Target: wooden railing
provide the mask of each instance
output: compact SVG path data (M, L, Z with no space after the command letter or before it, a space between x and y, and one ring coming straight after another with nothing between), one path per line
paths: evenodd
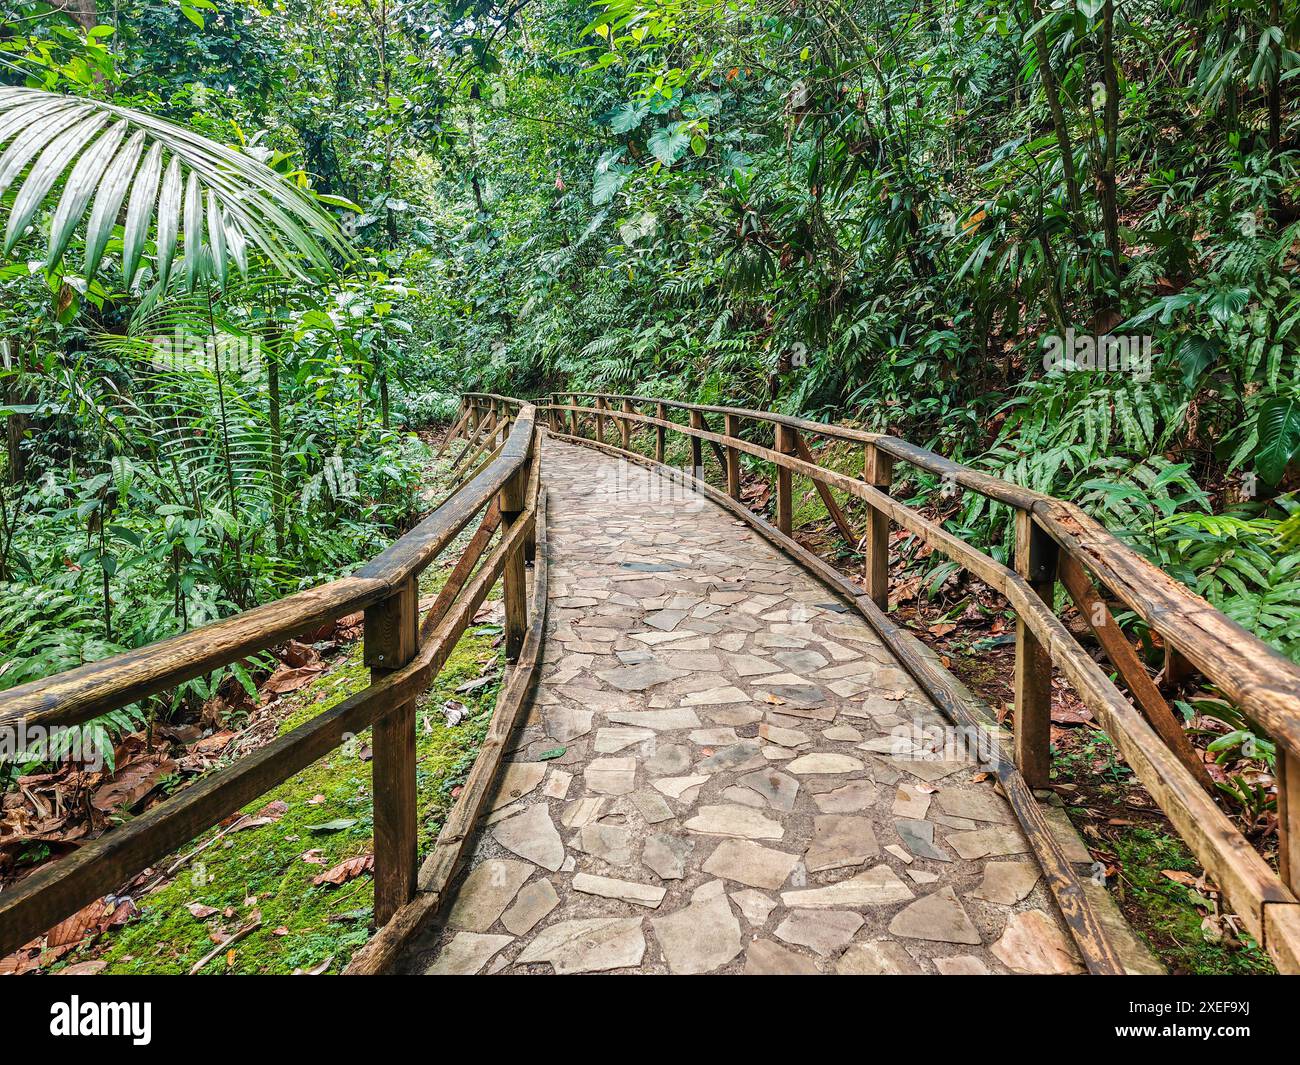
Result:
M1014 749L998 770L1004 787L1044 866L1053 890L1093 972L1117 971L1082 899L1044 830L1031 790L1049 784L1051 675L1053 665L1071 683L1140 780L1223 891L1245 926L1283 972L1300 972L1300 703L1300 668L1133 551L1076 506L980 472L894 437L759 411L612 394L560 393L539 407L556 437L586 443L640 462L665 464L666 434L678 434L690 442L690 483L726 504L842 591L882 634L898 634L887 617L889 529L896 523L1003 595L1016 612ZM1168 679L1197 671L1276 742L1281 875L1254 849L1216 802L1213 784L1169 704L1114 621L1106 602L1122 602L1162 637ZM895 463L905 463L1013 508L1016 533L1015 567L1007 567L889 495ZM810 478L839 530L864 553L863 587L852 584L793 540L793 476ZM739 503L741 453L775 467L775 527L757 518ZM1129 691L1131 703L1053 612L1056 582L1063 583ZM899 639L891 641L903 664L951 717L970 713L947 681ZM854 477L817 464L811 444L817 439L862 447L862 473ZM467 395L464 418L480 423L518 403L501 396ZM865 528L852 528L831 488L866 503ZM716 457L724 489L707 484L704 447ZM652 432L645 456L630 446L636 430ZM618 442L605 440L611 426Z
M372 670L369 686L226 768L213 773L123 825L0 893L0 956L5 955L130 878L341 745L347 737L372 728L376 924L383 925L412 906L418 890L439 896L455 865L497 765L540 644L546 602L543 558L538 560L531 605L526 590L526 566L545 537L545 491L541 488L539 430L532 405L515 405L480 433L494 454L426 519L355 573L173 638L0 693L0 728L71 726L156 694L354 612L364 611L364 663ZM499 696L497 714L508 703L510 721L494 723L460 799L423 869L418 867L416 785L416 698L431 684L497 580L503 580L505 656L514 665ZM418 577L482 511L482 520L423 620L419 618Z

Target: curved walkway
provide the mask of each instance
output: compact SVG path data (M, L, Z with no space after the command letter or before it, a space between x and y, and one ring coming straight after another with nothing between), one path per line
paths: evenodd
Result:
M918 727L937 738L946 723L871 630L802 569L718 507L655 472L583 448L547 441L543 474L550 491L551 603L541 682L454 899L404 963L409 971L436 973L939 973L1076 972L1082 967L1009 807L973 763L949 747L937 756L918 743Z

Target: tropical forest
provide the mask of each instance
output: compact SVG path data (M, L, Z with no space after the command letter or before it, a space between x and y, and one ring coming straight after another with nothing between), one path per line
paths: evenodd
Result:
M1248 975L1300 968L1300 580L1300 2L1269 0L0 0L0 974L329 974L349 971L1102 972ZM944 726L975 704L1007 748L969 781L884 741L913 719Z

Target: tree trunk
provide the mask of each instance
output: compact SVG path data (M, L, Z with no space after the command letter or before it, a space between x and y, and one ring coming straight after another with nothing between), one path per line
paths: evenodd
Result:
M1119 83L1113 44L1114 16L1114 0L1106 0L1103 10L1102 49L1103 82L1106 96L1103 114L1103 129L1104 143L1100 179L1103 222L1112 275L1117 289L1120 277L1121 255L1118 218L1116 173L1119 111Z
M1050 51L1045 30L1040 27L1034 32L1034 42L1038 59L1040 77L1042 81L1062 159L1062 168L1072 222L1077 238L1083 231L1083 210L1081 193L1074 162L1074 149L1060 97L1060 91L1051 63ZM1030 3L1030 18L1037 24L1042 18L1036 4Z

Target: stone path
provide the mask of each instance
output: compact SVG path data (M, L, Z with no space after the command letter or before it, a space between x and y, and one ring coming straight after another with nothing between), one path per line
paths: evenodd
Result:
M550 490L551 600L542 681L454 899L441 920L406 957L407 970L437 974L578 972L940 974L1080 971L1077 956L1009 807L970 761L941 760L916 741L915 727L942 728L944 721L869 628L799 567L722 509L651 471L575 446L548 442L543 473Z

